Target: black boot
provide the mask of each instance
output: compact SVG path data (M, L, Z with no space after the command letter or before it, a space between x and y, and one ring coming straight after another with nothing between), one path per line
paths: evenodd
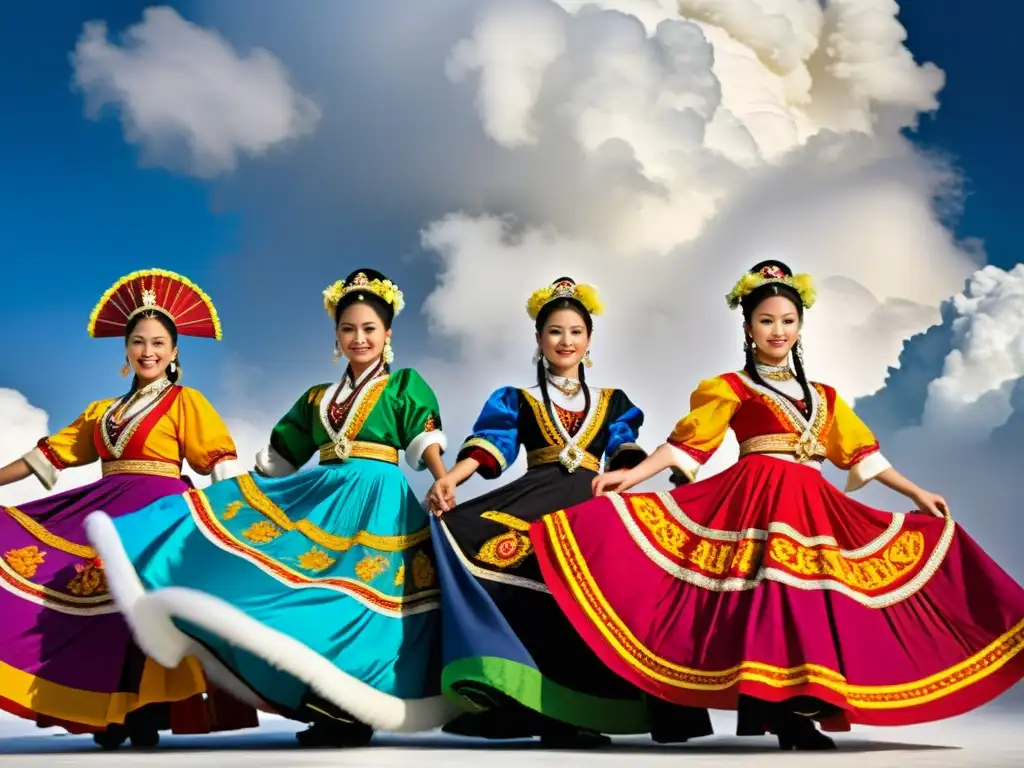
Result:
M300 746L312 748L361 747L369 745L374 732L373 728L361 722L347 722L325 719L316 721L305 731L295 734Z
M540 742L543 747L558 749L593 749L611 745L611 740L608 736L589 730L556 721L546 720L541 727Z
M158 705L148 705L129 713L126 718L127 733L133 747L145 749L154 748L159 744L161 727L169 727L169 715L165 707Z
M93 742L105 750L116 750L127 740L129 735L127 727L122 724L109 724L105 731L93 735Z
M837 749L835 742L815 727L814 722L810 718L794 714L778 726L775 730L780 749L786 751L828 751Z

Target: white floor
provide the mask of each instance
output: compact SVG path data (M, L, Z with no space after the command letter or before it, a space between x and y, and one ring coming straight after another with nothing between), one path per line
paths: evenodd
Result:
M316 766L431 768L475 768L486 762L487 768L522 768L524 759L537 768L583 766L669 766L687 762L704 766L771 766L796 761L797 765L855 766L877 768L917 766L939 768L997 766L1024 768L1024 708L992 707L955 720L909 728L892 729L862 728L838 736L839 753L780 753L773 739L722 735L675 747L657 746L644 739L620 739L609 749L586 752L561 752L542 750L533 742L487 742L455 738L433 733L418 735L378 735L370 747L356 750L306 750L298 748L292 736L298 725L276 718L266 717L260 729L200 737L165 737L156 751L142 752L126 748L114 753L100 751L88 737L73 737L54 730L41 731L22 721L0 714L0 763L3 767L44 765L103 765L168 766L172 765L269 767ZM715 715L715 728L722 734L731 734L735 722L729 714Z

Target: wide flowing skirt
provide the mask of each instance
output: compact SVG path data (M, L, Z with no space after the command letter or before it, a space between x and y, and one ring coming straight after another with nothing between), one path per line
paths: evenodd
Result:
M592 649L620 676L654 695L678 704L735 709L742 695L773 703L809 697L833 716L827 725L838 730L852 723L894 726L927 722L958 715L990 701L1024 678L1024 590L954 522L922 514L892 514L865 506L839 492L814 468L767 456L747 456L721 474L670 492L612 494L548 516L531 528L531 536L546 581L563 610Z
M696 726L679 728L682 711L672 712L671 725L663 728L653 722L645 693L610 672L567 621L542 580L528 532L531 524L546 514L590 498L593 472L583 469L571 474L555 464L534 468L507 485L458 506L434 521L434 545L443 597L443 688L489 714L462 716L447 729L460 734L505 738L541 734L546 718L607 734L647 733L653 730L676 730L678 740L712 731L706 711L695 714Z
M89 536L104 560L111 590L132 626L141 646L166 665L194 652L212 678L234 692L241 686L260 700L263 707L301 721L317 720L316 713L356 719L383 730L418 730L443 725L456 708L440 695L440 630L439 595L426 515L397 466L365 458L273 479L246 474L158 502L134 514L113 520L97 514L88 521Z
M206 686L201 669L194 659L182 659L169 670L143 655L107 589L104 572L95 552L87 543L83 522L88 514L102 507L112 518L129 513L165 496L180 494L189 484L178 479L144 475L113 475L86 485L16 507L0 507L0 617L0 708L43 725L59 725L73 732L98 731L113 723L123 723L127 714L148 704L181 702L186 711L205 709L201 698ZM175 730L191 732L210 730L178 712L173 719L178 725Z

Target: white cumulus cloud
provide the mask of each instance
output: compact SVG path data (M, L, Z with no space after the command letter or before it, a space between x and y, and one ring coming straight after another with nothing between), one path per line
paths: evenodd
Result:
M0 442L0 466L4 466L20 457L33 448L40 439L50 434L51 427L47 413L34 405L21 393L12 389L0 388L0 423L3 427L3 438ZM0 505L18 505L49 494L33 475L20 482L0 488ZM94 465L66 470L60 475L53 492L58 492L96 480L101 476L98 463Z
M461 430L473 419L462 404L482 400L481 378L491 383L530 383L533 340L523 301L541 284L565 273L602 289L608 315L596 321L593 381L623 387L649 414L644 441L653 447L687 408L688 394L698 379L740 366L742 361L740 318L725 307L724 296L746 267L773 255L819 280L819 304L808 312L805 345L810 375L836 386L849 400L879 390L905 339L940 321L939 304L957 291L980 262L976 247L956 241L936 212L935 199L957 206L956 178L942 163L915 150L899 132L935 106L944 75L933 65L916 65L905 47L893 3L836 2L824 10L814 0L648 3L531 1L482 3L470 34L451 48L456 59L473 63L458 70L453 87L472 85L481 126L493 143L517 155L532 171L525 181L510 182L502 208L490 213L453 212L424 228L422 244L441 258L437 285L424 307L432 332L458 350L456 359L425 364ZM541 215L531 203L553 186L565 190L568 164L544 164L555 146L576 157L570 171L581 193L546 199ZM730 444L714 464L719 467L736 456ZM533 52L533 32L546 43Z
M254 209L288 237L246 253L248 267L276 272L297 228L338 239L338 228L397 221L410 230L421 222L421 244L436 271L436 283L423 308L431 339L419 348L402 341L416 315L412 306L395 327L400 364L420 367L440 396L446 430L457 440L466 433L489 390L504 384L530 384L534 333L523 307L529 292L563 273L600 287L608 312L595 323L593 383L624 388L649 416L640 441L651 448L664 438L698 380L741 365L741 319L725 307L724 296L746 267L773 255L817 278L820 297L804 328L808 372L863 406L900 470L949 497L974 531L989 505L993 516L984 544L998 538L1017 493L997 468L1021 459L1020 449L995 451L1024 408L1024 391L1015 381L1013 332L1007 279L988 269L976 243L958 241L945 224L960 206L957 175L941 161L917 150L901 133L937 107L945 75L935 64L914 61L892 0L406 0L400 5L383 1L351 11L339 4L309 3L264 22L225 3L217 26L275 40L274 49L316 83L333 128L310 139L293 169L283 167ZM298 197L328 204L288 214L278 202L283 178ZM954 427L980 420L973 450L955 449ZM296 388L321 377L282 364L280 377ZM715 458L711 471L736 457L732 442ZM276 399L266 413L279 414L288 403ZM886 509L907 507L881 493ZM342 108L358 103L357 120ZM277 384L259 376L261 391Z
M930 333L941 345L931 350L935 340L922 336L909 340L903 354L904 364L892 374L884 390L856 404L867 417L878 415L884 452L911 478L946 497L956 518L1017 578L1024 578L1024 562L1019 555L1024 539L1020 526L1021 494L1016 482L1024 456L1019 438L1024 425L1024 264L1007 271L990 266L974 273L963 292L950 299L942 326ZM922 351L937 363L934 377L920 380L921 365L916 363ZM886 491L870 487L864 499L885 499ZM896 425L884 415L896 411L903 417ZM889 508L900 502L885 501Z
M98 118L104 106L114 105L120 112L127 141L142 145L144 162L165 165L204 177L235 170L240 155L258 156L281 144L312 132L320 117L320 107L293 87L281 61L265 49L256 49L243 56L215 32L186 21L171 7L146 8L141 22L125 30L122 46L109 41L107 26L102 20L87 23L72 55L75 85L85 93L88 115Z

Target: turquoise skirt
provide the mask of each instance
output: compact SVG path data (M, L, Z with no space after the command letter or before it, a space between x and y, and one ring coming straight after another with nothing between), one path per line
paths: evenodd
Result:
M322 711L326 704L382 730L417 730L441 726L457 713L457 707L440 696L440 629L439 594L427 516L397 465L366 459L352 460L274 479L246 474L154 503L140 511L112 520L98 513L88 520L89 535L103 560L109 587L146 653L166 665L187 654L199 657L211 678L237 691L239 683L280 714L308 722L311 708Z

